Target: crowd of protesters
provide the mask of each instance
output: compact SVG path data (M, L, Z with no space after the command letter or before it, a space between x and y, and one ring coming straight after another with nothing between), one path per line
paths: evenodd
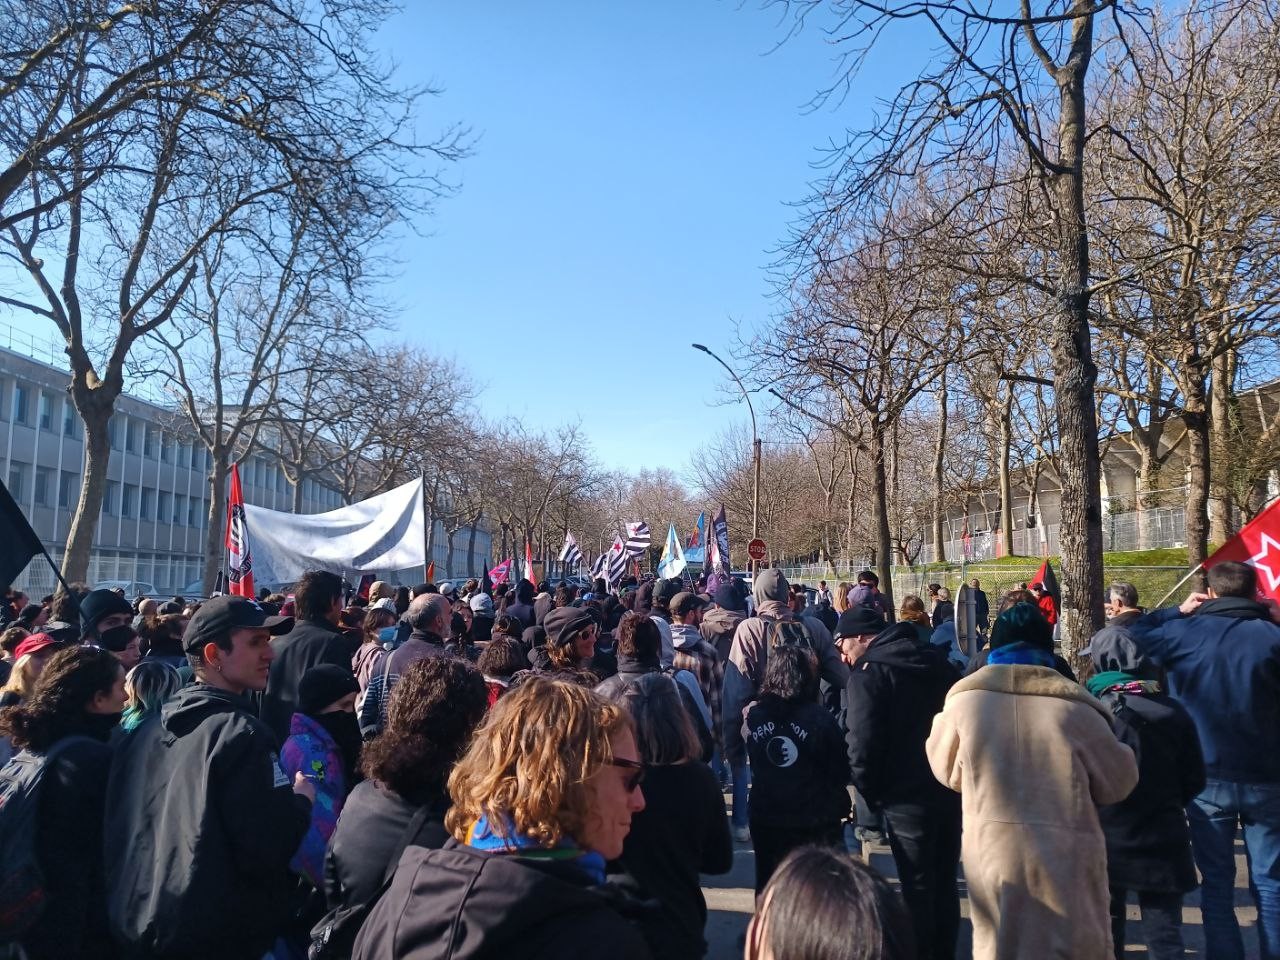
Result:
M334 573L308 572L287 594L160 601L77 587L37 602L9 589L0 608L0 861L0 953L36 960L427 960L431 958L702 958L708 951L702 877L731 871L737 842L754 849L756 911L741 947L751 960L956 958L961 926L959 875L964 871L976 958L1121 958L1130 897L1137 901L1148 957L1183 957L1183 897L1198 886L1210 960L1244 960L1245 946L1235 913L1235 839L1242 826L1262 957L1280 958L1280 723L1280 624L1257 596L1254 567L1224 562L1208 571L1208 592L1148 614L1127 582L1110 586L1107 626L1090 641L1084 685L1055 649L1053 599L1040 583L990 601L972 580L978 635L960 643L951 593L938 583L891 611L873 573L810 592L766 568L751 581L624 580L616 585L373 584L359 597ZM887 841L896 869L897 891L849 850L858 841Z

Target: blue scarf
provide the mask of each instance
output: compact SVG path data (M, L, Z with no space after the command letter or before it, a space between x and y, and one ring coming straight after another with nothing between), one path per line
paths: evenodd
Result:
M1056 664L1052 653L1041 648L1019 641L990 650L987 661L988 664L1016 665L1030 665L1054 668Z
M595 851L583 851L570 837L565 836L555 848L545 848L534 838L519 834L510 818L504 818L503 834L494 831L488 818L483 815L468 830L465 843L472 848L502 854L517 855L525 858L574 862L596 885L604 884L606 876L606 862L604 857Z

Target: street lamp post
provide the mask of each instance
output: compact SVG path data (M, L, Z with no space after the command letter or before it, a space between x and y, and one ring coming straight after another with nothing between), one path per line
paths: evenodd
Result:
M759 535L758 527L761 469L761 442L758 434L756 418L749 393L738 376L728 364L705 345L694 343L692 347L710 356L724 367L742 392L750 413L753 437L754 470L752 514L752 540L757 539ZM754 574L757 561L751 561L751 568Z

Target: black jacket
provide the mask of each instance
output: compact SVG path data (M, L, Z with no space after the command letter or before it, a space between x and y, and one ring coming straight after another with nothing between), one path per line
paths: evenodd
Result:
M64 747L43 772L37 799L35 852L50 897L35 925L22 937L21 944L28 960L105 960L116 956L116 949L109 936L106 918L104 868L102 856L103 814L111 751L104 740L109 730L100 726L74 730L75 734L93 739L80 739Z
M505 611L506 615L518 618L525 629L535 625L535 609L532 604L516 602L508 605Z
M618 653L616 657L617 672L605 679L594 689L608 700L616 700L627 686L647 674L663 672L657 661L645 662L625 654ZM702 762L709 762L714 752L714 742L691 691L683 684L672 677L702 747Z
M628 919L643 911L611 885L597 886L572 862L535 860L474 850L451 840L440 850L409 848L402 857L391 886L371 912L357 938L353 960L557 960L644 960L650 956L640 933Z
M846 690L846 738L853 782L861 795L873 806L903 802L918 802L926 795L946 790L932 774L924 749L936 714L942 710L947 692L960 676L946 659L946 653L919 641L915 624L900 621L880 633L851 670Z
M351 671L353 656L360 644L352 640L326 621L299 621L289 633L270 641L276 657L270 668L267 690L262 704L261 719L275 734L280 745L288 736L290 723L296 708L299 681L307 669L322 664L334 664Z
M746 719L747 733L746 744L752 775L749 804L751 822L780 827L808 827L834 824L846 817L850 809L848 760L837 721L818 703L790 703L766 696L749 708Z
M1184 807L1204 788L1206 781L1204 761L1195 724L1183 706L1164 694L1138 694L1110 691L1101 698L1111 711L1113 728L1119 740L1133 750L1139 765L1139 782L1130 795L1119 803L1098 809L1106 841L1110 884L1128 889L1164 892L1187 892L1197 885Z
M309 826L311 803L293 792L291 782L281 769L272 731L251 714L247 699L204 684L184 688L162 707L159 717L146 721L117 745L107 789L105 838L108 890L108 915L112 931L130 957L217 960L261 959L287 922L292 882L288 866Z
M354 906L370 899L383 884L392 856L419 807L410 801L369 779L359 784L347 799L326 852L324 866L324 891L329 909L341 906ZM407 845L437 848L442 847L448 837L442 822L450 802L446 794L436 799L420 829Z
M638 898L657 901L659 909L640 926L655 958L697 960L705 955L707 947L704 937L707 910L698 875L727 873L733 866L733 846L720 784L708 766L699 762L649 768L643 785L646 809L634 815L621 859L610 865L611 881L632 889Z

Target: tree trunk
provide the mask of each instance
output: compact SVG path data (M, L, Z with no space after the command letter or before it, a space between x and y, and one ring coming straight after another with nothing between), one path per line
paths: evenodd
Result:
M858 472L858 449L850 443L848 454L850 473L850 480L847 504L846 533L846 565L851 571L855 560L854 553L854 536L856 509L856 497L859 477Z
M884 425L877 417L871 428L871 453L873 488L873 510L876 535L875 556L881 591L884 595L888 620L893 623L895 610L892 580L892 545L888 507L888 481L885 459L886 452L885 448Z
M71 393L74 404L83 422L85 454L84 477L77 506L69 531L61 572L68 583L87 580L93 542L101 512L110 462L110 440L108 428L115 397L100 396L105 391L87 389L76 376L73 380Z
M1152 544L1152 520L1149 513L1158 505L1158 497L1155 493L1159 486L1160 465L1149 444L1135 444L1139 457L1139 464L1135 505L1138 512L1138 546L1140 550L1150 549Z
M469 531L467 553L467 569L469 577L475 575L475 547L477 535L477 528L482 514L477 514L472 520Z
M1234 388L1235 358L1233 350L1227 350L1214 358L1212 366L1210 404L1210 429L1211 463L1209 514L1209 542L1220 545L1235 533L1235 498L1232 471L1232 452L1236 419Z
M1053 316L1051 345L1054 371L1055 416L1060 438L1062 505L1060 536L1063 575L1060 637L1065 655L1077 670L1085 667L1079 651L1104 622L1099 449L1095 388L1098 371L1092 357L1089 317L1089 242L1085 216L1083 155L1086 132L1085 81L1092 50L1092 14L1085 14L1073 21L1071 55L1059 70L1059 164L1063 171L1056 174L1059 308ZM1091 0L1075 0L1073 10L1091 9Z
M1012 417L1013 390L1010 384L1003 408L1003 415L998 426L999 443L997 468L1000 503L1000 524L1005 554L1011 556L1014 552L1012 520L1013 500L1011 473Z
M210 595L216 582L218 573L225 560L225 507L227 484L230 468L225 455L219 455L215 452L212 471L208 479L210 495L204 549L204 558L202 576L202 585L205 596Z
M292 513L300 515L303 511L303 501L304 477L299 473L296 483L292 485L292 501L291 505Z
M946 552L943 537L943 504L945 488L944 465L948 423L948 402L947 377L945 369L941 376L939 390L939 414L937 438L935 446L933 469L933 490L934 500L932 514L932 535L934 548L933 562L946 562Z
M1192 357L1188 362L1181 386L1184 398L1183 418L1187 431L1187 475L1186 532L1189 565L1196 566L1204 562L1208 555L1208 503L1211 471L1210 462L1209 416L1203 372Z

